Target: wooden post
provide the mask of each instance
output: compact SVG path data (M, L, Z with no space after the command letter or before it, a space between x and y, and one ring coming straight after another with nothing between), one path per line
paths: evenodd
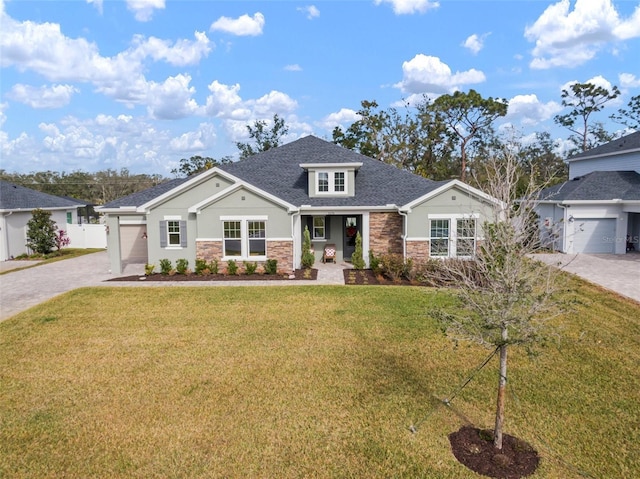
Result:
M499 450L502 450L503 443L502 437L505 407L505 397L507 378L507 343L508 333L506 327L503 327L502 332L502 337L503 343L500 347L499 381L497 399L496 416L494 432L494 447Z

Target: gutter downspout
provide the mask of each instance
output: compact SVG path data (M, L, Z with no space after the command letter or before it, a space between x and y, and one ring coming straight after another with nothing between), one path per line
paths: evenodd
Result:
M563 209L563 224L562 247L562 253L568 253L568 227L569 223L568 214L568 206L557 203L558 207Z
M4 251L0 252L3 254L2 262L10 259L9 246L9 234L8 229L6 225L6 217L12 215L13 211L9 211L6 215L4 214L1 215L0 229L4 230L3 231L4 239Z
M292 261L293 271L291 271L292 275L296 268L296 262L295 264L296 256L297 246L295 230L295 217L300 215L300 210L298 209L292 212L291 217L291 225L292 247Z
M407 249L406 245L408 216L409 211L403 212L399 207L398 209L398 213L404 218L403 221L403 232L402 237L403 255L403 259L406 263L407 257Z

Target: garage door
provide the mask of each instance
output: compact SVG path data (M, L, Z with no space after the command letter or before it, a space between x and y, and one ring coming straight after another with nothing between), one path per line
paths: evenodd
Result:
M616 223L615 219L575 219L575 226L574 249L574 253L614 253L615 243L615 231Z
M146 225L120 225L120 232L121 258L123 263L130 264L145 264L148 262L147 241L143 236L146 231Z

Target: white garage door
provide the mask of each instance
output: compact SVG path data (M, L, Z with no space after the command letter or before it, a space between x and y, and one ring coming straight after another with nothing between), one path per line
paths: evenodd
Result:
M615 235L616 219L575 219L575 226L574 249L574 253L614 253L615 243Z
M130 264L145 264L148 262L147 241L143 236L146 231L146 225L120 225L120 232L121 258L123 263Z

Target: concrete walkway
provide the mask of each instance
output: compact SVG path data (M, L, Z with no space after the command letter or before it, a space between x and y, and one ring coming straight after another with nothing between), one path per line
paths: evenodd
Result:
M139 275L144 277L144 265L131 265L126 267L122 275L111 275L107 252L106 251L41 265L0 275L0 322L18 313L63 293L77 288L90 286L111 287L159 287L248 286L275 286L286 285L291 286L329 284L337 285L344 284L343 269L351 267L347 264L327 264L317 263L314 267L318 269L318 280L301 280L295 281L285 280L254 281L178 282L104 282L119 276ZM30 261L8 261L0 263L0 270L5 271L35 264Z

